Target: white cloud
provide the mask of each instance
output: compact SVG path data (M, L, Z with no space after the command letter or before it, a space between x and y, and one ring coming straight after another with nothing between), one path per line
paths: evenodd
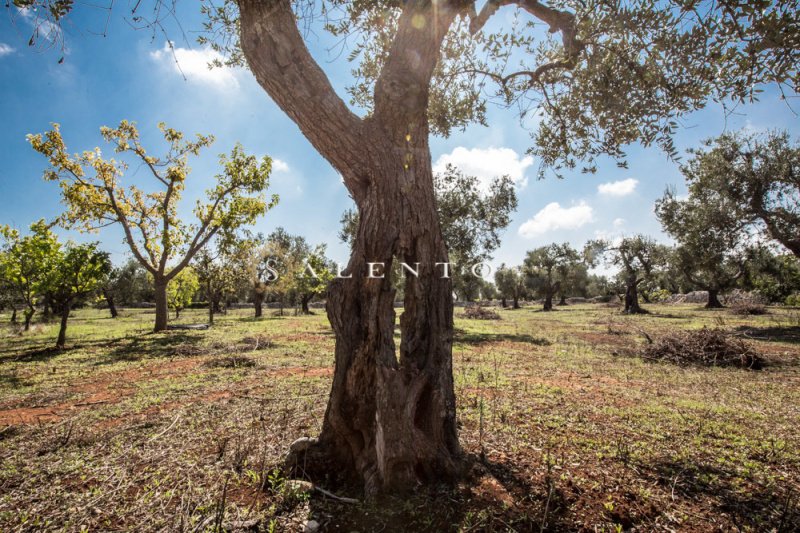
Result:
M288 172L290 169L289 164L284 161L280 159L274 158L272 160L272 170L276 172Z
M614 227L618 229L624 226L626 222L626 220L622 218L615 218L612 223Z
M623 197L632 194L635 190L638 183L638 180L631 178L628 179L600 184L597 189L599 194L606 196Z
M521 188L527 184L526 170L533 164L533 158L529 156L521 156L511 148L474 148L456 147L451 153L441 155L432 167L435 172L444 172L449 163L468 175L478 177L484 190L488 190L489 186L494 179L507 174L515 185Z
M167 42L162 49L150 53L151 58L163 65L171 68L174 72L183 76L189 81L209 85L215 88L224 90L237 89L239 84L235 71L227 67L220 67L208 68L212 61L224 59L219 53L209 48L195 49L176 47L172 50Z
M14 48L4 43L0 43L0 57L13 53L15 50Z
M593 209L586 202L582 201L577 205L567 208L559 206L561 205L557 202L550 203L528 220L521 225L518 231L520 235L527 238L531 238L549 232L562 229L573 230L581 227L593 221Z

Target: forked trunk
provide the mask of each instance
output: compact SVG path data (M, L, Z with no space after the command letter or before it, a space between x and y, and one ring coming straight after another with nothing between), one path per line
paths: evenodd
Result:
M461 454L457 436L452 368L453 311L451 278L441 276L447 257L435 207L427 115L430 81L440 55L442 41L459 9L452 2L408 2L399 20L395 41L375 85L373 114L362 120L348 110L306 48L289 1L239 0L242 49L259 83L342 176L357 205L360 221L345 278L334 279L328 290L327 313L335 335L335 366L332 387L319 441L304 450L297 446L286 462L313 476L338 476L362 485L367 495L411 489L421 482L440 482L454 478L459 472ZM395 319L393 286L390 277L370 277L372 263L385 263L380 271L389 273L395 260L405 262L419 273L406 277L398 355L394 340Z
M155 311L156 316L155 321L154 331L158 332L166 330L168 325L168 312L167 289L167 280L162 277L160 277L154 280L154 287Z
M72 302L68 301L63 303L60 311L61 313L60 327L56 345L56 349L64 349L66 344L66 334L68 321L70 313L71 303Z
M718 298L719 290L708 290L708 299L707 303L705 307L708 308L725 308Z
M435 211L430 160L415 171L402 172L403 162L387 158L364 201L359 204L360 222L345 279L335 279L328 290L327 313L336 336L335 367L332 389L318 444L308 454L323 453L319 473L340 473L363 485L367 495L409 489L421 482L436 482L452 479L458 472L460 452L457 436L452 370L453 313L451 280L443 276L447 256ZM404 262L419 273L405 277L404 313L400 317L400 343L398 355L394 340L395 321L394 292L389 274L395 261Z

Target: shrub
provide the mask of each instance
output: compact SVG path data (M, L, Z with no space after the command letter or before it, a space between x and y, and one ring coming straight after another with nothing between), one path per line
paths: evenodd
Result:
M789 306L796 306L794 307L800 306L800 293L796 292L786 297L785 304Z
M724 330L704 328L700 330L675 332L664 336L644 348L642 356L647 359L664 361L682 366L729 367L736 367L750 369L761 369L764 363L762 357L747 343L739 339L730 337Z

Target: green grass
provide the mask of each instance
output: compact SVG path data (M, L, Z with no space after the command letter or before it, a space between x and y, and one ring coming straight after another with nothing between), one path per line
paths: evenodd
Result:
M323 312L308 317L268 316L255 321L245 309L217 317L213 329L152 334L153 311L124 309L115 321L99 310L79 310L69 324L67 351L52 351L58 325L37 323L24 335L0 318L0 531L213 530L219 520L228 525L254 520L263 530L297 530L310 515L332 531L393 531L401 523L406 531L613 531L635 527L643 531L793 531L800 528L800 319L796 310L772 308L766 316L745 317L691 306L650 306L651 315L627 317L603 305L575 305L544 314L534 307L502 312L500 321L463 320L457 308L454 368L461 442L472 467L458 488L440 487L404 498L354 505L287 494L274 471L294 438L319 432L331 379L334 339ZM648 336L704 327L719 327L750 338L769 363L763 371L685 368L643 361L635 355ZM204 323L205 310L183 312L180 323Z

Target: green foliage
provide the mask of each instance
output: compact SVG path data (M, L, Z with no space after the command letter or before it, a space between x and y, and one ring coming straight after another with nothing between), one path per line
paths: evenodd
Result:
M154 298L153 282L152 277L142 265L132 258L121 266L115 268L109 276L108 289L120 305L129 305L144 302L151 302Z
M47 293L57 308L73 305L79 301L90 296L101 288L111 270L111 264L108 253L98 250L98 243L82 244L76 244L69 241L56 255L54 263L45 276L40 290Z
M28 309L26 313L26 329L29 323L39 299L46 291L50 273L56 268L61 252L57 237L43 219L30 225L30 234L22 237L18 231L8 226L0 227L0 234L3 238L2 254L0 254L0 276L10 292L12 299L23 303Z
M667 190L662 198L656 202L656 213L665 231L679 243L672 260L694 286L707 290L724 290L733 286L744 273L744 267L747 255L748 235L747 231L748 221L741 218L734 203L714 189L696 185L699 177L706 173L707 161L701 154L692 158L681 170L690 185L688 198L678 198L674 190Z
M706 197L710 195L719 200L731 214L727 219L736 219L740 225L754 223L764 229L767 236L783 244L800 258L800 144L791 142L787 132L771 132L764 134L748 134L739 132L704 141L704 149L692 150L693 158L684 172L690 194L696 197Z
M524 272L526 285L530 290L545 296L552 296L558 289L561 283L569 277L578 266L580 262L580 255L568 243L554 244L537 248L528 252L524 261Z
M203 246L220 231L230 231L253 222L278 202L276 195L268 202L264 195L271 169L271 159L265 156L260 162L256 157L245 154L239 144L229 154L220 156L221 173L216 176L216 185L206 192L206 200L195 207L196 223L187 223L178 214L178 205L189 175L188 156L196 156L214 141L212 136L197 135L194 141L185 139L184 134L161 123L159 128L169 148L164 156L158 157L149 154L141 144L135 123L123 120L117 128L102 127L100 132L117 154L129 156L149 170L159 191L148 191L133 185L124 186L123 179L128 166L124 161L103 158L100 148L73 155L69 154L57 123L48 133L28 135L28 141L36 151L46 156L51 166L44 174L45 180L58 182L67 210L59 220L63 227L93 231L110 224L120 223L125 233L126 241L136 259L152 274L170 279L179 273Z
M167 284L167 299L169 307L174 308L177 317L183 309L190 305L194 296L197 292L199 288L199 283L197 275L192 267L188 267L184 269Z
M793 254L776 254L770 248L764 246L751 250L741 284L744 289L757 291L771 302L783 302L795 292L800 290L800 262Z
M507 267L504 262L494 274L495 284L501 298L505 298L512 299L516 302L525 296L526 292L525 277L522 273L520 267Z

